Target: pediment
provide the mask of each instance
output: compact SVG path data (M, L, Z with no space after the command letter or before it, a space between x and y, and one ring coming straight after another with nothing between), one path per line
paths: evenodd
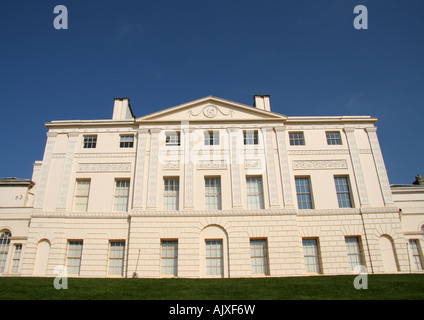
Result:
M204 98L166 109L152 114L137 118L137 122L162 122L191 121L225 121L276 120L284 120L288 117L279 114L263 110L250 106L215 97L211 96Z

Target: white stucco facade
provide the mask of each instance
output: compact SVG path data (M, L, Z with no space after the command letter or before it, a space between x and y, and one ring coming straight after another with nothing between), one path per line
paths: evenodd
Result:
M371 273L421 272L424 240L424 188L407 186L391 188L377 137L376 118L366 116L314 117L289 117L272 112L269 96L255 96L253 107L210 96L138 118L134 116L127 98L116 98L112 119L100 120L54 121L46 124L48 131L43 160L35 162L32 180L2 179L0 183L0 229L3 235L1 249L0 273L4 276L56 276L55 268L67 265L69 275L81 277L184 277L193 278L216 277L248 277L350 274L361 264Z

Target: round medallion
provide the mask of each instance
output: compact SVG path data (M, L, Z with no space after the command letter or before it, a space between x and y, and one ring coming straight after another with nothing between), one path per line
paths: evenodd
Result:
M206 117L211 118L215 117L216 116L218 111L216 107L214 106L208 106L204 108L203 112Z

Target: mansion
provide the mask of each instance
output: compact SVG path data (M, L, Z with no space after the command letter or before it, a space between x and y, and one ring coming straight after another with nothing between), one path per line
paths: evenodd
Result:
M292 117L272 112L269 95L255 95L252 106L210 96L140 117L134 116L128 98L115 98L112 119L57 121L46 123L47 137L43 160L34 162L32 179L0 178L0 276L55 276L65 267L70 277L129 277L150 278L173 277L193 278L270 277L353 274L365 269L369 274L423 272L424 222L424 183L420 175L412 185L390 185L377 134L376 118L365 116Z

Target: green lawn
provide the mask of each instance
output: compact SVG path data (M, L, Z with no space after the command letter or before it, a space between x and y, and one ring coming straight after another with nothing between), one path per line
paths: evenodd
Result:
M53 285L53 278L0 278L0 300L28 299L45 300L60 300L64 299L91 300L118 299L133 300L242 300L333 299L412 299L419 300L424 299L424 275L405 274L403 275L368 275L368 289L356 290L353 285L355 276L291 277L287 278L224 279L81 279L72 278L68 279L68 290L56 290Z

